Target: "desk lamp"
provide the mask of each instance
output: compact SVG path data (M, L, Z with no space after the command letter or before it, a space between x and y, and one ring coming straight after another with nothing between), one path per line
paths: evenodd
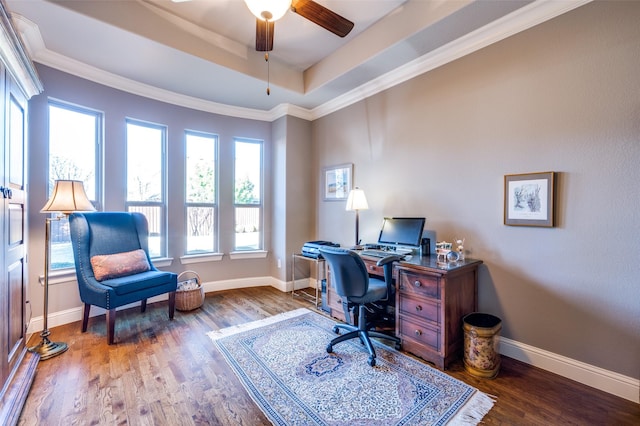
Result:
M368 204L363 190L355 186L349 193L346 205L346 210L349 211L354 210L356 214L355 239L355 244L357 247L360 243L359 234L359 210L364 210L368 209Z
M28 349L31 352L39 353L42 361L56 356L66 351L68 347L66 343L58 342L52 342L48 339L50 332L48 329L48 293L50 261L50 248L51 221L62 219L72 212L81 211L95 211L84 190L83 182L74 180L56 180L52 195L40 212L49 214L52 213L60 213L54 218L46 217L45 244L44 291L44 298L43 329L40 335L42 340L39 344Z

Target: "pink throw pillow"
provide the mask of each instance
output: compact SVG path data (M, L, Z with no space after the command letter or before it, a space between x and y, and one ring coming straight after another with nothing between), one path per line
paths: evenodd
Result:
M141 248L133 251L113 254L111 255L96 255L91 258L91 263L95 278L99 281L126 276L150 270L150 266L145 253Z

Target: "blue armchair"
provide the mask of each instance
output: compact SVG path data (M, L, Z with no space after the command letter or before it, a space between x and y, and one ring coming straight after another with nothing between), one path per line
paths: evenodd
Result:
M116 308L134 302L141 301L141 312L145 311L148 298L167 293L169 297L169 319L173 319L175 310L175 293L177 286L177 274L157 270L149 258L148 249L148 224L145 216L139 213L117 212L93 212L91 213L72 213L69 217L70 231L80 296L84 306L82 332L86 332L91 304L106 309L107 331L108 343L113 345L116 314Z

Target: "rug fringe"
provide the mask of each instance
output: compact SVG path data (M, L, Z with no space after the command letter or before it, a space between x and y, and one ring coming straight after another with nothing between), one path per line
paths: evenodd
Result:
M306 308L300 308L295 310L285 312L259 320L208 332L207 335L214 341L224 337L236 334L245 331L250 330L274 323L306 314L312 311Z
M495 400L486 394L477 391L474 395L447 424L451 426L458 426L477 425L482 419L491 409L495 403Z

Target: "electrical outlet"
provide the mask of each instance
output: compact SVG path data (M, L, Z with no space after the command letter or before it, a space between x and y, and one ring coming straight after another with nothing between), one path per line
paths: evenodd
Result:
M281 260L279 257L277 260L277 267L280 268L281 268Z

